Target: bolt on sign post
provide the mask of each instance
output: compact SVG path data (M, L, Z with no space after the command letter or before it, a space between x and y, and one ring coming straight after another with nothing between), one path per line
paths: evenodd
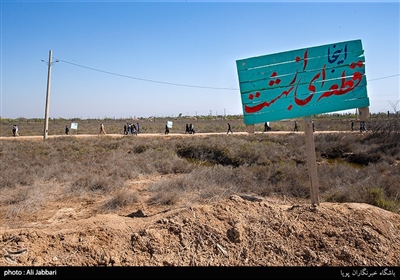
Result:
M364 113L364 117L368 115L370 102L367 96L364 53L361 40L354 40L324 45L238 60L236 61L241 97L244 121L247 126L254 126L254 124L294 118L304 117L308 167L311 184L311 203L319 206L318 185L315 157L315 147L310 116L318 114L357 108Z

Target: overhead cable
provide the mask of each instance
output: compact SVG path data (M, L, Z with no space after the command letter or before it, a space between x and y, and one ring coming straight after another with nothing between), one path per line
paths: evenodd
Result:
M137 80L148 82L163 84L178 86L186 87L199 88L209 89L222 90L234 90L236 91L240 89L234 88L212 87L208 86L191 85L176 83L160 81L156 80L140 78L127 75L119 74L113 72L107 71L85 66L67 61L60 59L56 59L59 61L79 67L84 68L91 70L108 74ZM368 82L378 80L390 78L395 77L400 75L400 74L397 74L393 75L377 78L367 80Z
M84 68L91 70L108 74L127 78L143 81L155 83L165 84L170 85L186 87L201 88L209 89L222 90L239 90L236 88L227 88L215 87L205 86L193 85L174 83L161 81L148 79L140 78L127 75L124 75L111 72L97 69L66 61L61 59L56 59L59 61L67 63L76 66Z

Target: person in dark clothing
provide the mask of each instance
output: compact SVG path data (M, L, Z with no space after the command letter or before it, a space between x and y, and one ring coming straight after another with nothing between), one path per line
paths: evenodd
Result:
M361 121L360 124L360 132L361 134L364 130L366 132L367 131L366 126L364 121Z
M128 133L128 128L126 123L124 126L124 135L127 135Z
M351 131L354 131L354 121L351 121Z
M132 124L132 134L136 134L137 136L137 129L135 124Z
M189 128L189 132L190 134L194 134L195 133L194 126L192 123L190 123Z
M294 131L298 132L298 126L297 121L295 121L294 126Z
M165 125L165 134L169 134L169 129L168 125Z
M137 123L137 134L141 133L140 132L140 123Z
M13 125L12 132L13 132L13 136L19 136L18 131L18 126L17 125Z
M190 131L188 123L187 125L186 123L185 134L189 133L187 134L190 134Z
M264 125L264 132L266 132L271 131L271 127L270 127L268 122L265 122Z
M228 128L227 133L228 135L230 131L232 135L234 133L232 132L230 123L226 123L228 124Z
M69 133L69 129L67 125L66 124L65 130L65 134L68 135Z

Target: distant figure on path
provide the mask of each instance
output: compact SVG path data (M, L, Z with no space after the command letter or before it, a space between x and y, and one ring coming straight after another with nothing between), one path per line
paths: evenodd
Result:
M234 133L232 132L230 123L227 123L228 127L227 133L228 135L230 131L232 135Z
M192 123L190 123L189 128L189 132L190 134L194 134L195 133L194 126Z
M269 126L269 122L265 122L264 125L264 132L266 132L271 131L271 127Z
M131 127L131 133L137 135L137 129L135 124L132 124Z
M312 120L312 127L314 133L315 131L314 120L313 122Z
M351 131L354 131L354 122L352 119L351 124Z
M103 122L100 126L100 134L102 134L106 135L106 133L105 128Z
M133 128L131 123L129 123L128 126L128 134L132 134L132 130Z
M68 125L66 125L65 130L65 134L68 135L69 134L69 130Z
M19 136L18 131L18 126L17 125L13 125L12 132L13 130L13 134L14 138L15 136Z
M190 134L189 124L186 124L185 133L186 135L187 133Z
M360 124L360 132L361 134L364 130L366 132L367 131L366 126L364 121L361 121Z
M298 126L297 121L295 121L294 126L294 130L292 130L298 132Z
M137 123L137 134L141 133L140 132L140 123Z
M128 125L126 124L128 124L127 122L124 126L124 135L128 135Z
M168 125L165 125L165 133L166 135L169 134L169 129Z

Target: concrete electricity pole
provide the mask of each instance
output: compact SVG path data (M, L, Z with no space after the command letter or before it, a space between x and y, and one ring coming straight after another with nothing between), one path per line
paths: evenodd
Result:
M46 101L45 114L44 133L44 140L48 139L47 138L48 132L48 127L49 111L50 93L51 75L51 67L53 63L52 60L52 50L50 50L49 53L49 59L47 63L48 65L48 71L47 86ZM45 62L44 60L41 61ZM58 62L58 59L57 61L54 62Z

